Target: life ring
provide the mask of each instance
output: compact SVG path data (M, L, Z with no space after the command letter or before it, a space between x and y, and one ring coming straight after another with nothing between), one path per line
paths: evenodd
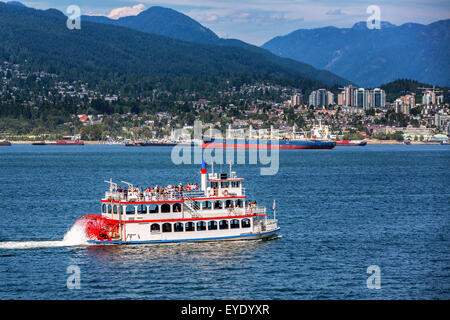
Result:
M229 193L228 190L225 190L221 193L225 196L228 196Z

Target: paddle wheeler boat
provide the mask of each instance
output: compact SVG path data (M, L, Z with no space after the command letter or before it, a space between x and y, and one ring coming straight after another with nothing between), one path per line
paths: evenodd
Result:
M117 191L117 185L110 181L110 190L105 193L105 197L101 201L101 215L86 215L79 219L84 219L86 234L90 243L103 244L135 244L162 243L190 241L245 240L277 238L276 234L280 229L277 224L274 201L273 214L270 219L265 207L247 201L243 185L244 179L237 177L236 173L230 170L229 174L224 173L218 174L213 172L208 174L206 165L203 161L201 168L201 187L197 187L198 190L189 190L177 191L166 194L147 192L133 192L125 194ZM129 189L133 191L133 186L129 185Z

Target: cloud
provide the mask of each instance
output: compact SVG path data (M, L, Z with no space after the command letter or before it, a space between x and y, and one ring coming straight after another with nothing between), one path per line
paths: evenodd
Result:
M326 15L345 15L345 13L340 10L342 9L337 9L333 10L330 10L326 12Z
M195 9L186 13L187 15L201 23L212 24L210 23L219 24L248 24L264 26L289 22L296 22L303 21L303 18L299 17L287 17L286 14L277 12L258 12L252 11L246 12L230 10L195 10Z
M143 4L138 4L131 7L124 7L112 9L110 13L108 15L109 18L114 19L118 19L122 17L131 16L135 16L145 10L145 5Z

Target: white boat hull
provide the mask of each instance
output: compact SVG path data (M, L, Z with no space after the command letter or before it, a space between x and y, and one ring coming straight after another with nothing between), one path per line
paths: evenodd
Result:
M163 239L163 237L145 240L130 240L124 241L118 240L108 241L90 240L87 242L94 244L154 244L163 243L186 242L198 242L221 241L227 241L250 240L271 239L277 237L277 233L281 228L277 228L275 229L258 233L248 232L250 233L244 233L233 235L229 235L223 236L215 235L207 237L199 235L191 238L167 238Z

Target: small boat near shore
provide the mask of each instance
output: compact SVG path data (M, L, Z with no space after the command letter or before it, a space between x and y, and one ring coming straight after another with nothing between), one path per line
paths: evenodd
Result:
M133 142L130 142L123 144L127 147L155 147L174 146L178 144L174 142L166 142L148 141L143 142L137 141Z
M11 143L8 141L4 140L0 140L0 146L11 146Z

